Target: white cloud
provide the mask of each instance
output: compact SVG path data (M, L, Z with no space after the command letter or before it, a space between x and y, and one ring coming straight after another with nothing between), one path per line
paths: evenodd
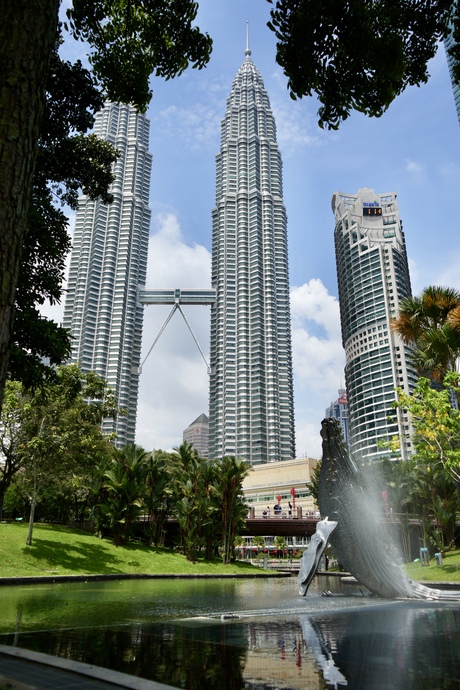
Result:
M182 80L183 89L182 98L177 105L169 105L158 110L152 110L150 114L152 121L152 134L154 138L168 138L180 143L189 151L193 152L206 150L217 151L219 147L220 124L225 108L225 100L228 93L228 84L224 84L222 78L210 78L203 75L198 79L188 75L189 79Z
M291 315L294 328L305 320L310 320L315 322L321 326L328 335L336 337L340 335L339 305L337 299L328 293L320 278L312 278L309 282L304 284L299 287L295 286L291 288L290 298L291 304Z
M310 456L319 458L321 454L320 428L325 409L334 398L344 379L344 352L341 344L339 306L336 298L328 293L320 279L311 279L308 283L291 289L292 334L295 406L296 412L296 440L297 456L303 456L306 452Z
M136 441L148 449L155 448L169 449L182 443L182 431L200 414L208 411L208 376L206 366L180 313L176 311L144 364L140 381ZM157 214L152 221L156 232L150 237L146 288L209 288L211 283L210 274L211 254L201 245L188 246L183 240L178 219L173 212ZM143 345L141 360L145 358L171 310L170 306L149 306L144 309ZM194 306L182 308L208 361L209 341L209 307Z
M296 457L312 457L317 459L321 458L320 420L319 422L298 422L296 426ZM303 418L303 414L302 411L298 411L297 417Z
M284 158L294 155L301 149L322 145L324 136L317 126L315 118L307 110L304 104L299 102L297 108L290 103L278 99L273 101L272 108L277 126L277 141Z
M406 170L409 172L417 174L423 172L424 170L424 166L412 160L407 159L406 164Z

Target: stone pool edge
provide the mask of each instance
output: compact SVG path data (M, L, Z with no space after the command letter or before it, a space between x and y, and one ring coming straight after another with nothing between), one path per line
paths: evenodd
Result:
M98 574L76 575L34 576L6 577L0 577L0 586L6 586L28 584L75 582L100 581L142 579L237 579L270 578L291 577L292 573L280 571L264 571L256 573L208 574L202 573L176 574L172 573L168 574Z

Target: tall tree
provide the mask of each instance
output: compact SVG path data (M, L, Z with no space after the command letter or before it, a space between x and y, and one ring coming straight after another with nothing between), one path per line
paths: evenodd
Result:
M22 249L24 244L40 128L44 112L45 94L50 62L57 31L60 0L4 0L0 25L0 195L0 380L0 405L2 400L14 327L14 304ZM210 57L211 39L192 26L198 5L191 0L75 0L69 14L73 36L88 41L92 49L91 57L96 75L108 98L132 103L144 110L151 96L148 82L151 72L169 79L182 72L190 64L201 69Z
M107 502L99 506L109 521L115 545L126 544L131 535L134 522L142 509L145 490L145 483L147 468L147 461L149 454L140 446L132 444L127 444L124 449L114 449L114 455L111 463L104 473L104 487L107 491Z
M458 395L460 391L460 373L449 372L445 375L442 390L432 389L429 379L422 377L417 383L414 392L410 395L398 388L396 406L408 410L411 416L414 429L413 441L416 457L428 464L440 463L456 483L458 488L460 484L460 410L452 406L451 397L452 390Z
M429 78L427 63L435 54L440 41L450 31L449 21L453 21L455 41L460 41L460 5L449 0L410 0L400 3L389 0L279 0L267 0L275 5L271 12L271 20L268 25L277 37L277 60L288 78L288 87L293 99L316 94L321 104L318 113L320 126L336 129L353 109L370 116L381 116L393 101L407 86L424 84ZM460 80L460 70L458 64L460 48L458 44L452 51L457 62L456 79Z
M245 503L242 486L244 478L251 472L251 466L247 463L232 456L226 456L216 465L216 479L213 488L213 493L217 502L220 507L222 528L222 558L224 563L228 563L234 559L235 538L243 530L249 506Z
M30 504L29 530L27 538L27 545L32 543L35 508L43 486L52 480L58 482L69 476L76 467L94 464L100 460L101 446L106 446L108 440L102 436L100 425L103 417L116 415L118 411L113 395L108 389L106 383L93 372L83 373L77 365L70 365L59 369L56 381L32 393L25 391L22 403L24 412L21 422L22 434L21 443L17 450L21 463L20 471Z
M172 458L172 454L159 450L153 450L147 459L146 466L145 491L144 502L148 517L147 537L150 544L162 546L164 542L165 530L164 530L166 519L172 506L174 491L174 470L177 462Z
M55 205L56 201L76 209L79 188L92 199L100 197L106 204L113 200L107 189L113 180L111 165L117 158L117 151L109 144L85 132L94 124L94 115L103 105L102 93L95 87L90 73L78 62L74 64L62 60L58 55L59 41L58 36L53 49L46 88L45 112L40 130L37 160L33 181L32 196L28 214L27 231L22 253L20 272L15 304L15 319L9 366L10 377L20 380L28 387L35 387L45 380L55 376L55 365L61 364L70 354L70 334L56 323L42 316L38 309L48 299L52 305L61 300L66 255L70 247L70 239L67 229L68 222L63 212Z
M58 21L59 0L7 0L2 7L2 20L0 24L0 132L0 226L2 230L0 236L0 405L3 398L3 392L7 371L14 324L14 306L21 254L25 236L39 132L44 108L45 96L45 87Z
M4 403L0 417L0 522L2 518L5 493L11 484L15 476L21 467L22 455L21 451L24 438L23 423L26 412L24 402L24 391L21 383L17 381L7 381L4 398Z
M423 290L419 297L409 297L401 302L398 318L392 320L391 327L405 342L413 347L411 357L419 375L432 377L436 381L442 382L447 372L456 370L457 360L460 354L460 324L458 318L460 310L460 290L438 286L429 286Z
M174 504L180 529L182 545L186 558L195 563L202 549L215 542L216 526L215 519L218 512L215 503L212 499L212 489L215 477L215 461L200 458L192 445L185 441L179 447L174 449L177 456L177 466L175 472L175 499Z

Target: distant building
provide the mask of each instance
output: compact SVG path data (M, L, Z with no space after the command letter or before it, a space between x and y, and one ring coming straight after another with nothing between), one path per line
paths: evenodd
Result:
M332 402L325 412L325 417L337 419L339 421L342 431L345 444L349 445L349 429L348 406L347 394L345 389L338 389L339 396L336 401Z
M349 411L350 451L358 458L372 460L388 455L388 451L379 447L379 442L399 437L402 459L407 459L411 453L411 428L407 413L393 408L396 386L402 387L407 393L411 393L416 381L416 373L409 361L409 349L390 328L391 319L397 316L401 300L411 295L411 288L404 235L395 193L376 194L373 189L363 188L355 194L333 193L332 208L335 218L335 243L342 337L346 358L345 372Z
M208 457L209 423L209 418L203 413L186 428L183 432L183 440L193 445L193 446L201 457L206 458Z
M309 485L312 479L312 473L319 461L312 458L300 458L292 460L287 460L280 463L267 463L254 465L248 476L243 480L243 492L248 505L255 510L255 517L262 517L263 510L269 505L273 516L273 509L280 495L280 504L283 512L288 518L289 514L289 502L294 507L294 502L291 491L295 489L295 512L297 516L297 509L301 507L303 515L309 512L316 512L318 508L311 493Z

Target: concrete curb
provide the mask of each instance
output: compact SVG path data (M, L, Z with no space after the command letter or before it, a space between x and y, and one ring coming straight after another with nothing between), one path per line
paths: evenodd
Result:
M292 574L289 572L281 572L262 570L261 568L261 572L244 574L240 573L230 574L155 574L105 574L38 576L10 577L0 577L0 586L7 586L28 584L78 582L121 580L152 579L240 579L288 577Z
M36 664L42 667L45 666L74 674L81 677L81 687L84 688L85 681L84 678L90 678L114 685L116 687L127 688L131 690L178 690L171 686L100 667L53 656L46 654L0 644L0 654L24 662ZM37 673L37 683L36 687L40 689L39 672L39 667Z

